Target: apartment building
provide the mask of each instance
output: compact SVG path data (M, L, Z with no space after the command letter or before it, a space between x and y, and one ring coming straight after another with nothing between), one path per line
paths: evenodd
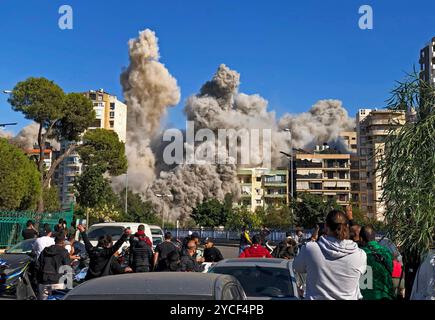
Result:
M284 204L288 204L289 199L288 186L288 178L289 174L287 169L278 169L274 170L262 168L243 168L238 170L238 176L241 189L241 198L238 204L245 206L253 212L258 208L266 208L269 206Z
M110 94L101 89L97 90L93 90L83 93L86 96L92 101L96 115L95 122L88 128L91 129L102 128L115 131L118 135L119 139L124 142L126 141L127 127L127 106L118 100L117 97ZM63 161L59 166L55 174L58 187L63 208L69 208L71 203L75 201L75 197L73 191L73 185L75 176L82 174L82 167L79 155L77 153L73 153ZM64 140L61 144L61 150L62 152L68 148L70 142Z
M325 200L329 198L334 199L344 208L350 203L351 197L351 183L350 174L351 162L349 153L339 154L331 150L325 145L321 147L317 147L313 153L298 153L295 155L296 179L296 193L298 194L307 192L308 193L322 196Z
M369 217L383 220L383 215L385 211L385 206L381 200L383 191L381 177L381 173L376 171L381 155L384 151L385 142L385 138L391 130L397 129L405 124L406 120L405 112L400 111L369 109L360 109L356 117L357 123L358 152L357 155L359 162L359 180L360 178L359 195L360 205L363 212L366 212ZM352 178L356 178L355 173Z
M420 61L419 59L420 67L420 78L425 81L435 86L435 36L420 52Z

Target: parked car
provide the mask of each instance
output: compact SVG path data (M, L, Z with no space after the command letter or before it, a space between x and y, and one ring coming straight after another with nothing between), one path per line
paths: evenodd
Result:
M117 222L118 223L100 223L92 225L87 232L88 237L92 245L96 246L98 242L98 237L106 235L111 235L114 243L119 240L125 228L130 228L133 234L137 232L138 227L142 223ZM153 238L152 233L149 225L143 224L145 227L145 234L152 242ZM123 249L129 247L129 243L127 240L124 245L120 248L119 253L121 253Z
M246 258L248 259L226 259L217 263L210 268L209 273L232 275L240 282L246 293L249 300L295 300L300 298L298 292L292 265L292 260L280 259Z
M108 276L91 280L84 283L71 290L64 298L64 300L246 300L246 296L244 291L238 280L231 276L227 275L186 272L181 275L177 272L160 272L158 273L149 273L127 274L112 276Z
M152 235L153 245L153 250L155 249L157 245L164 241L164 233L161 227L160 227L156 225L152 225L148 226L150 227Z
M31 280L33 277L32 273L35 259L32 255L32 246L36 239L29 239L20 242L5 251L5 253L0 255L0 259L5 263L0 274L0 295L5 296L12 297L18 300L35 298L34 289L32 286Z

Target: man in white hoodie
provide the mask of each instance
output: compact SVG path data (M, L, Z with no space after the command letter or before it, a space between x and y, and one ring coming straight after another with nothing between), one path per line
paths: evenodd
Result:
M301 273L307 273L305 298L311 300L357 300L363 298L360 292L359 281L361 276L366 273L367 265L367 257L365 252L359 248L357 244L349 239L349 222L346 216L342 211L334 210L327 215L325 228L326 227L327 235L322 237L316 242L308 242L301 250L299 254L294 260L293 266L296 272Z

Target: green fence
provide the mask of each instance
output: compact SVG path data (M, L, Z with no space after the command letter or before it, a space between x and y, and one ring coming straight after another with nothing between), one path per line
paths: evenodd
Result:
M53 228L61 218L67 222L67 226L69 226L73 218L73 206L69 211L49 213L40 213L24 211L0 211L0 248L7 248L17 243L23 239L21 234L23 229L26 227L26 222L30 220L34 221L37 228L41 230L44 224L48 224Z

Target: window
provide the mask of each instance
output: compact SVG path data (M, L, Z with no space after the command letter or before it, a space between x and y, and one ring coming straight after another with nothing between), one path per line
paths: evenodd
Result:
M110 110L115 110L115 103L111 102L113 103L110 103Z
M114 121L110 121L109 124L110 124L110 128L114 128Z
M333 179L334 177L334 172L327 172L327 178L329 179Z
M96 119L91 126L92 127L96 128L100 128L101 126L101 119Z
M110 118L113 119L114 119L115 115L115 112L110 112Z
M261 177L257 177L256 180L257 182L261 182L262 178Z
M102 95L98 95L98 101L103 101L103 96Z
M346 179L346 173L344 172L339 172L339 179Z
M261 205L261 200L257 199L256 202L257 205Z
M89 96L91 100L96 100L96 94L95 93L91 93Z

